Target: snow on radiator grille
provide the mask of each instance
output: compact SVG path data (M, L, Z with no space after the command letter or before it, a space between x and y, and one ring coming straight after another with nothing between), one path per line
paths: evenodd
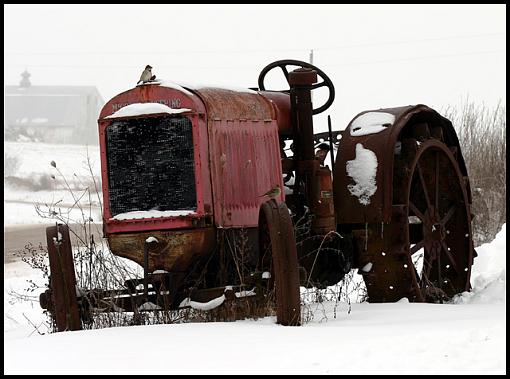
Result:
M107 127L106 133L110 210L112 216L126 212L155 210L159 211L196 209L196 197L194 171L194 159L191 121L184 117L160 117L141 119L115 121Z

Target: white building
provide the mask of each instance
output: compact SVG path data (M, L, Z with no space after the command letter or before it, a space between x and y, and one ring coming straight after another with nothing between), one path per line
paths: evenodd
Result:
M86 144L98 145L98 131L97 120L104 101L95 86L32 86L28 78L30 74L26 71L21 74L22 78L19 86L5 86L4 100L5 104L4 117L4 140L17 141L33 141L57 143Z

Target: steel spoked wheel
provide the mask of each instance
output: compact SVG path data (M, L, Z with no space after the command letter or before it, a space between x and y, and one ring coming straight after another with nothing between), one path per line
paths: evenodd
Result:
M470 289L470 275L473 258L473 250L470 213L467 193L462 175L451 151L442 142L430 139L419 146L415 157L408 166L410 173L410 180L407 187L408 198L407 217L407 227L409 238L409 249L407 265L411 271L412 291L416 301L442 302L459 293ZM406 142L412 144L414 140Z
M473 259L476 254L473 249L470 207L467 186L467 179L462 174L454 154L449 147L438 138L425 139L421 142L414 138L402 139L401 152L395 155L393 179L393 200L391 220L389 224L371 225L364 231L360 230L356 231L358 240L365 243L365 250L360 263L360 271L366 284L369 302L393 302L405 297L414 302L431 302L442 303L457 294L470 289L470 276Z
M263 278L268 279L265 294L270 302L272 300L276 303L277 323L284 325L295 326L300 325L300 294L298 261L293 226L287 206L283 203L270 200L262 205L260 213L259 222L260 267L263 272Z

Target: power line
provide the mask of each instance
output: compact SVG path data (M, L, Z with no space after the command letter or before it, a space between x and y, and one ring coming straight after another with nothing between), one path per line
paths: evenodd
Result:
M492 54L506 52L506 50L500 50L479 51L444 54L413 57L394 58L383 60L374 60L342 63L338 64L328 64L329 67L335 67L356 65L371 64L416 60L423 60L441 58L448 58L458 56ZM4 64L5 67L43 68L77 68L87 69L104 68L119 69L123 68L127 69L140 68L139 65L122 66L116 65L33 65L24 63L22 64ZM157 68L182 69L194 69L198 70L202 69L209 70L230 70L253 69L262 68L258 66L201 66L179 65L161 65Z
M20 64L5 64L4 67L26 67L27 69L32 68L70 68L93 69L99 68L122 69L130 69L134 68L139 69L141 65L133 65L129 66L123 65L42 65ZM184 65L180 66L170 65L158 65L158 70L159 68L182 69L196 69L219 70L226 70L243 69L245 68L250 69L258 67L253 66L196 66Z
M429 56L413 57L401 58L382 60L368 61L354 62L342 64L332 65L327 65L330 67L335 67L356 65L369 64L383 63L390 62L407 61L418 60L423 60L441 58L448 58L458 56L475 55L492 54L497 53L506 52L506 50L489 50L491 51L470 52L458 53L435 55Z
M324 50L342 48L366 47L369 46L380 46L398 44L404 44L420 42L428 42L445 40L460 39L468 39L481 37L492 36L506 36L506 33L484 33L486 34L463 35L454 36L446 37L439 37L422 39L414 40L394 41L382 42L372 42L360 44L347 45L335 46L331 47L321 48L319 49Z
M4 55L8 54L13 55L162 55L185 54L223 54L227 53L236 54L259 53L282 52L293 52L297 51L304 52L311 50L307 47L302 48L280 49L252 49L240 50L236 49L228 50L184 50L162 51L85 51L45 52L4 52ZM314 47L314 50L333 50L362 47L394 45L447 40L466 39L495 36L506 36L506 33L482 33L484 34L463 35L440 37L413 40L393 41L371 42L332 46Z

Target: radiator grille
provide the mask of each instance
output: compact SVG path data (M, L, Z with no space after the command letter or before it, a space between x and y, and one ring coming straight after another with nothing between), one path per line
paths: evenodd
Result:
M133 211L166 210L185 210L196 209L196 195L195 188L193 142L192 135L192 124L190 120L184 117L160 117L152 118L114 121L106 130L110 209L112 216L119 214Z

